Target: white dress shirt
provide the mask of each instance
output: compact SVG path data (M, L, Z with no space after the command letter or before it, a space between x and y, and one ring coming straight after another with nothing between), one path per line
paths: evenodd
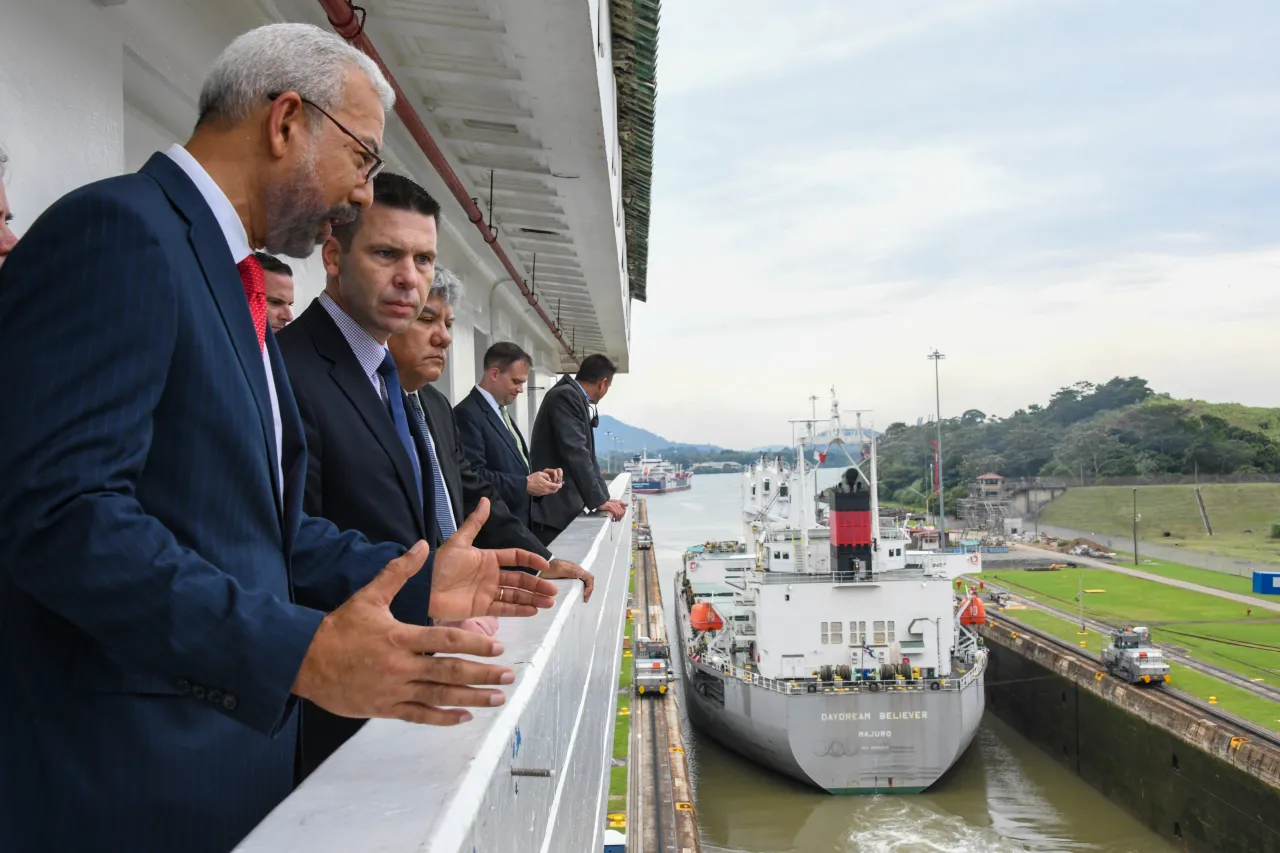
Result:
M212 211L220 226L233 260L237 265L252 253L243 223L226 195L194 157L180 144L174 144L164 153L186 173ZM264 345L262 349L262 356L273 419L279 493L283 501L282 446L282 424L278 399L270 358Z
M500 420L505 421L501 407L497 404L496 400L491 393L477 384L476 388L493 409L498 416Z

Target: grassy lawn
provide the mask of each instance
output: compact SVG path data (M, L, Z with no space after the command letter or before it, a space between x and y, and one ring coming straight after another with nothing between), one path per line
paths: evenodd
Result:
M625 813L627 809L628 767L614 767L610 769L609 813Z
M1177 664L1171 664L1172 685L1202 700L1215 697L1219 706L1243 718L1276 731L1280 731L1280 704L1253 694L1243 689ZM1050 614L1032 610L1008 611L1009 617L1078 645L1081 640L1086 641L1086 648L1095 653L1099 653L1109 638L1091 631L1082 637L1077 634L1079 626ZM997 613L992 616L998 621L1004 615Z
M624 656L622 660L622 665L620 669L619 688L625 688L629 689L632 683L633 671L632 659ZM633 638L633 622L629 617L626 621L624 637Z
M618 687L627 689L617 696L617 711L613 740L612 759L629 759L631 718L629 714L631 698L629 689L632 681L632 658L623 656ZM608 808L608 813L626 813L628 806L628 767L624 766L610 768L610 786ZM632 637L633 621L627 618L625 628L625 637Z
M1271 522L1280 521L1280 483L1255 483L1251 484L1212 484L1199 487L1215 534L1211 538L1205 530L1192 486L1144 486L1138 488L1139 540L1169 545L1240 559L1280 562L1280 542L1268 538ZM1132 532L1133 487L1099 486L1071 489L1044 508L1040 518L1046 524L1127 537Z
M1252 591L1252 577L1239 576L1158 560L1153 560L1142 557L1139 566L1133 566L1131 559L1127 562L1123 557L1116 560L1116 564L1125 568L1131 568L1170 578L1238 594L1242 594L1280 604L1280 597L1257 594Z
M622 709L630 707L630 695L619 695L618 700L618 714L615 724L615 730L612 757L617 758L627 758L629 753L630 714L622 714Z
M1155 640L1187 649L1194 657L1252 678L1264 678L1270 683L1280 683L1280 624L1274 611L1251 608L1244 604L1098 569L1080 569L1051 572L1004 571L983 573L982 577L1050 606L1073 613L1077 610L1076 594L1083 575L1083 588L1105 591L1085 594L1085 616L1113 625L1142 624L1151 627ZM1020 619L1028 611L1017 611L1011 614Z

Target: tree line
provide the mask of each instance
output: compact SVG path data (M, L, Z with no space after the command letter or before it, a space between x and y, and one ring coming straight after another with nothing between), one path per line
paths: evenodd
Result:
M1002 419L972 408L942 422L944 483L948 503L965 496L970 483L988 471L1010 478L1049 476L1081 481L1110 476L1152 476L1164 474L1270 474L1280 472L1280 445L1264 432L1273 426L1264 419L1255 430L1154 391L1141 377L1116 377L1105 383L1079 382L1055 391L1046 407L1034 403ZM934 423L913 426L898 421L887 428L879 444L880 490L909 505L924 505L920 493L929 492L928 467L933 459Z

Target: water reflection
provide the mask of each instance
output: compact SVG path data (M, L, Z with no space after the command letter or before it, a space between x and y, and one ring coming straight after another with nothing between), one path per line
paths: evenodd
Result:
M749 763L711 741L698 739L684 722L704 851L711 853L1011 853L1173 853L1171 847L998 720L988 714L969 750L940 782L924 794L899 797L831 797ZM698 476L692 492L648 498L649 516L661 571L664 600L670 600L673 577L685 547L703 540L741 538L739 477L735 475ZM833 482L838 471L824 470L819 473Z

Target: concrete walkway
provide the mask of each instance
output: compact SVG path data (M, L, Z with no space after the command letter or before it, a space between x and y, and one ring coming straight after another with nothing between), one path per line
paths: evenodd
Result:
M1070 555L1013 542L1014 548L1053 558L1058 562L1069 560L1076 563L1107 570L1134 577L1213 596L1280 613L1280 602L1274 603L1255 597L1218 589L1120 566L1104 561L1083 556Z

